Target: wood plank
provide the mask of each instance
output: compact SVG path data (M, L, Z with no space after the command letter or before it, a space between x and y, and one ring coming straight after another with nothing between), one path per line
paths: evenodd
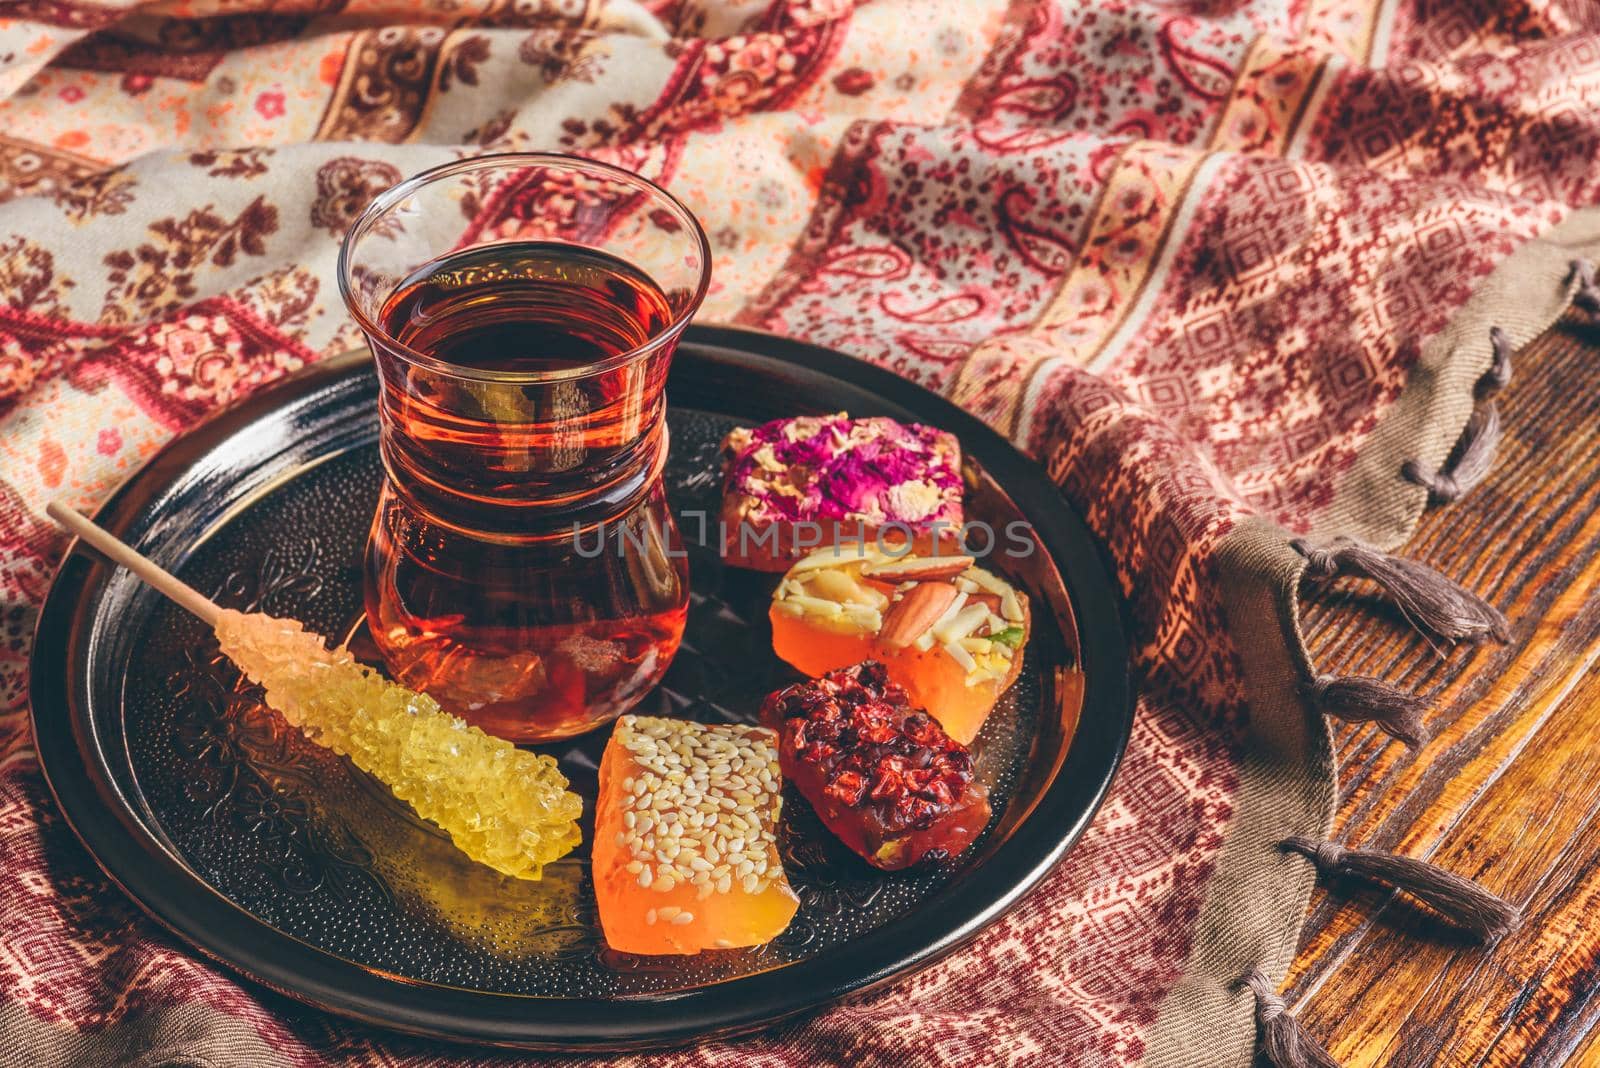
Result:
M1593 385L1600 330L1575 314L1518 357L1513 385L1499 397L1506 430L1497 467L1485 483L1459 503L1430 512L1405 551L1488 596L1512 618L1515 640L1507 647L1433 649L1367 587L1351 582L1308 595L1303 619L1314 660L1324 672L1376 675L1435 697L1434 737L1415 758L1368 727L1338 727L1335 736L1342 786L1337 832L1349 842L1430 858L1526 904L1528 923L1491 952L1464 945L1416 907L1379 889L1342 886L1317 893L1286 992L1292 1007L1347 1065L1600 1065L1600 766L1600 553L1600 394Z
M1575 691L1553 686L1554 707L1535 739L1538 758L1514 760L1438 845L1434 859L1449 869L1471 875L1526 908L1526 924L1489 953L1447 937L1404 901L1393 901L1362 930L1340 967L1337 985L1325 984L1300 1012L1306 1025L1332 1038L1331 1047L1349 1068L1366 1064L1488 1064L1493 1051L1524 1053L1532 1041L1559 1034L1563 1015L1581 1019L1593 991L1593 970L1600 961L1600 941L1584 937L1586 924L1600 900L1600 880L1591 877L1600 865L1600 789L1600 719L1583 713L1600 709L1600 676L1589 676ZM1346 1003L1352 991L1359 991L1359 1001Z

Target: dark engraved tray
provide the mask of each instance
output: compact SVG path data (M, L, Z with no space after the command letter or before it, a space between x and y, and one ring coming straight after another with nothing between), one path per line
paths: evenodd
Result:
M971 417L901 378L833 352L752 332L698 327L688 333L669 379L671 455L666 478L689 551L694 596L684 644L665 681L637 711L715 721L751 719L765 694L797 677L772 655L765 612L776 577L726 567L700 539L702 512L713 544L719 491L717 445L730 426L810 411L882 414L939 425L958 434L968 457L969 519L1031 523L1041 551L991 562L1034 597L1035 631L1020 680L992 715L977 743L979 775L991 785L996 820L971 851L945 865L892 874L873 870L832 839L793 791L785 801L784 863L803 905L791 927L767 947L685 957L639 957L609 950L599 932L586 856L597 764L608 730L549 747L586 801L585 845L534 882L508 879L471 862L383 787L285 725L219 653L207 629L132 578L79 553L64 562L42 613L31 670L34 727L46 775L72 827L111 877L160 922L205 954L268 986L330 1011L414 1033L531 1048L633 1048L754 1029L927 964L994 920L1064 856L1102 800L1128 736L1131 712L1119 603L1095 542L1040 469ZM376 451L375 379L369 361L356 354L317 366L177 439L113 496L98 516L102 524L225 605L288 616L361 649L360 556L382 473Z

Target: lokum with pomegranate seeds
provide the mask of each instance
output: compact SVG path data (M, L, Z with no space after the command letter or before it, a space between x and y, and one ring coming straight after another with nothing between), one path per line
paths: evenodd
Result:
M607 943L615 950L638 954L683 954L764 944L785 930L798 909L798 898L788 884L779 854L777 837L782 801L776 734L768 728L742 725L708 725L682 720L626 715L618 720L601 762L592 863L601 923Z
M831 832L875 867L891 870L958 855L982 832L991 817L987 789L974 778L971 753L914 704L904 689L891 681L883 663L868 661L775 692L763 703L762 720L779 731L781 768Z
M971 744L996 703L1018 677L1031 627L1028 597L1001 578L978 566L971 556L890 556L869 544L844 544L812 553L791 567L775 590L770 612L775 654L805 674L815 676L871 658L883 662L891 679L905 688L914 703L926 709L958 743Z
M937 542L953 538L963 523L960 445L954 435L935 428L879 417L856 419L841 414L787 418L731 431L723 441L724 495L721 517L724 556L731 564L779 572L812 547L831 544L846 536L872 541L910 536L912 546L927 551Z

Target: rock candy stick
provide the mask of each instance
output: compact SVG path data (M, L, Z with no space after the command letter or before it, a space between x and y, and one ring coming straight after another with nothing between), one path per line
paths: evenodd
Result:
M433 699L390 682L294 621L223 609L70 508L53 502L46 512L61 525L213 627L221 647L247 677L265 688L267 703L316 742L339 753L386 784L422 816L442 828L467 856L509 876L538 879L544 865L569 852L580 840L576 822L582 807L552 758L523 751L444 712Z
M580 799L570 791L553 758L524 751L443 711L430 696L398 686L353 659L346 650L329 650L319 636L305 631L298 622L222 609L215 628L221 648L249 679L265 687L267 702L314 741L342 755L386 784L421 816L443 828L464 853L502 873L521 878L540 878L543 866L567 853L579 843Z

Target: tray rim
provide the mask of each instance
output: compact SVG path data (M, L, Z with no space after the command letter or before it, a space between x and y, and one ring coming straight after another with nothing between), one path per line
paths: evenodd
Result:
M38 618L30 663L29 712L41 769L61 815L96 863L125 895L186 946L237 974L312 1007L383 1029L457 1042L533 1050L598 1052L658 1048L761 1029L920 970L953 951L1017 904L1069 853L1103 804L1131 734L1133 703L1121 599L1103 548L1042 469L987 425L943 397L885 369L833 350L758 330L695 324L681 342L702 358L776 363L788 374L842 380L955 434L1033 523L1060 573L1075 616L1086 684L1077 727L1061 767L1028 816L982 866L918 909L831 951L774 969L685 991L611 999L574 999L446 987L376 972L270 926L197 877L138 816L77 728L83 702L69 682L82 681L95 578L109 569L70 546L52 581ZM371 355L361 349L311 365L177 435L120 484L95 513L97 521L119 534L151 501L133 498L144 481L162 482L161 466L187 456L183 469L255 420L364 372ZM843 954L851 967L834 968Z

